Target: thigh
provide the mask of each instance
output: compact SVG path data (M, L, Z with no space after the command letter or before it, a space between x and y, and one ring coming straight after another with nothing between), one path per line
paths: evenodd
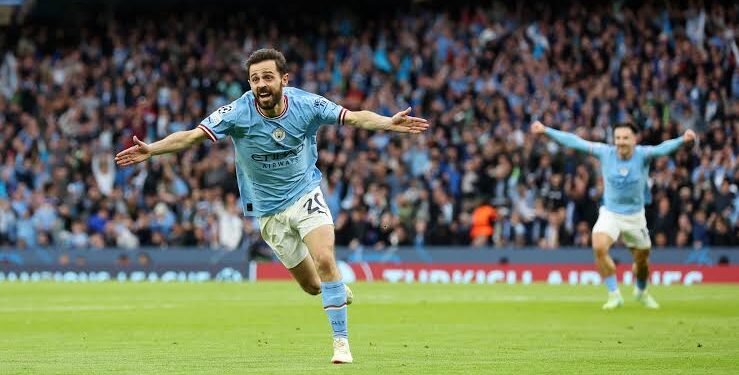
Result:
M651 249L651 242L648 229L646 223L646 219L643 213L624 218L622 225L621 234L625 245L630 249L647 250Z
M307 233L303 240L313 258L317 261L320 259L325 259L329 257L333 260L334 254L334 244L335 238L333 225L324 225L313 229Z
M322 281L332 281L341 280L342 276L338 269L335 259L334 250L334 227L331 225L324 225L314 229L306 235L303 239L315 263L317 272Z
M599 233L603 234L607 236L611 239L611 243L615 243L618 239L620 234L619 225L617 220L615 216L609 211L604 208L606 207L601 207L598 218L594 226L592 232L594 241L596 236Z
M308 254L308 250L302 241L299 234L296 230L292 229L287 218L284 214L280 214L259 218L260 227L260 231L265 242L269 245L286 268L291 269L299 265L305 259Z

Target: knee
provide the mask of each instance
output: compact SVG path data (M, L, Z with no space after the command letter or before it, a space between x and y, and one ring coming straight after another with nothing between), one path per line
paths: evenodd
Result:
M605 261L607 259L608 253L607 251L594 251L594 256L597 262Z
M594 242L593 245L593 252L595 257L600 259L601 258L605 258L608 254L609 248L606 244Z
M648 254L638 254L634 256L634 263L641 266L649 264L648 263Z
M317 251L315 251L313 255L313 259L316 265L319 269L332 266L334 263L333 246L327 246L322 248Z
M319 284L311 283L312 284L305 285L301 285L302 289L307 293L311 295L317 295L321 293L320 285Z

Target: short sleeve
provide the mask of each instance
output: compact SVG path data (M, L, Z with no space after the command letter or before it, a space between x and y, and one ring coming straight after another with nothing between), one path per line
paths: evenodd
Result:
M343 126L347 111L347 110L341 106L329 100L322 96L314 95L311 106L314 116L313 125L310 130L314 134L321 125L338 124Z
M236 108L238 99L230 104L222 106L205 118L198 126L198 128L202 129L213 142L224 138L228 135L235 124L235 121L237 112Z

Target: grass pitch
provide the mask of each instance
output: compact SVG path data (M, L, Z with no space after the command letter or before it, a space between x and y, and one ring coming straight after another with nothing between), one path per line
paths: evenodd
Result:
M353 374L594 373L686 373L739 374L739 286L655 287L652 291L663 309L650 312L628 298L625 307L612 313L599 310L605 299L605 288L537 285L448 285L372 283L354 284L355 303L349 309L349 332L355 364L338 366L329 364L332 352L330 330L319 297L307 296L292 282L244 284L115 283L96 284L0 283L0 374L244 374L349 373Z

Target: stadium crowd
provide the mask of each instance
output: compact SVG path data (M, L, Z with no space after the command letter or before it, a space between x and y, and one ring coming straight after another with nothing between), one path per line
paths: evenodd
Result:
M308 15L310 32L280 28L288 19L266 20L252 13L221 10L150 16L126 21L116 17L71 33L30 21L0 41L0 246L61 248L158 247L234 248L258 244L258 223L241 215L231 142L205 143L180 154L157 157L142 165L116 169L113 154L131 145L132 136L151 142L178 130L192 129L211 112L249 90L241 62L252 50L269 45L284 51L290 66L291 85L322 95L350 109L369 109L388 116L409 106L432 122L432 130L419 136L372 133L348 127L324 126L319 134L319 166L324 175L323 189L336 223L337 245L378 249L399 245L537 246L543 248L588 245L603 189L595 158L576 154L526 132L534 119L593 141L611 142L610 124L631 120L642 128L641 144L656 144L694 128L701 141L653 162L650 181L652 202L646 209L654 246L736 246L739 226L737 149L739 145L739 54L735 40L739 7L728 2L668 9L648 3L632 8L617 3L592 6L531 4L532 9L508 8L498 2L487 8L469 7L452 11L416 7L387 18L361 17L346 10L336 10L332 16Z

